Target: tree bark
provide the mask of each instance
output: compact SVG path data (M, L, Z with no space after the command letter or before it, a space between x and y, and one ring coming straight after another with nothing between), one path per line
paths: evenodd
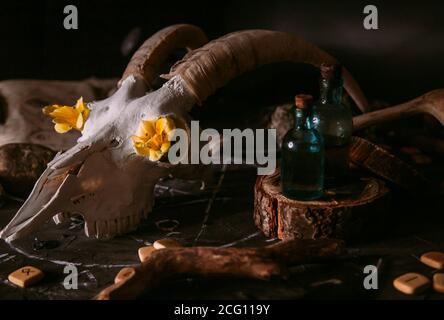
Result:
M267 247L251 248L224 248L208 247L170 248L154 251L148 260L142 263L140 267L128 268L128 278L112 285L101 291L94 299L100 300L133 299L140 297L143 293L156 288L162 284L173 279L188 277L217 277L217 276L266 280L273 276L284 277L288 274L287 267L303 263L320 262L339 257L346 253L344 242L337 240L325 239L323 240L294 240L275 244Z
M268 237L277 237L284 240L295 239L306 239L335 238L353 240L364 235L363 231L367 228L369 222L374 223L381 215L384 210L389 190L381 180L374 178L353 178L347 182L331 188L327 188L323 198L315 201L299 201L288 199L281 193L280 178L280 172L278 169L273 175L258 177L255 188L254 220L257 227Z

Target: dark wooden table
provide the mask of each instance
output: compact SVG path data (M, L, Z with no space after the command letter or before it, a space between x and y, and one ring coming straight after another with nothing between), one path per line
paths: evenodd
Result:
M155 208L147 220L133 233L106 241L88 239L84 234L82 220L76 219L57 227L51 220L32 236L8 244L0 239L0 299L90 299L102 289L112 283L115 275L122 267L138 264L137 249L167 235L174 238L189 246L261 246L275 242L277 239L266 239L255 227L252 219L253 203L253 187L256 177L256 168L215 167L213 173L214 179L201 190L202 181L163 180L157 188ZM360 252L359 256L326 264L297 266L292 269L291 276L286 280L275 279L267 282L248 280L228 281L224 279L187 279L167 284L154 293L147 294L145 298L154 299L287 299L348 298L381 299L444 299L444 294L434 293L432 289L422 296L409 297L393 290L392 281L396 276L412 271L420 272L430 277L435 271L419 262L418 257L424 252L432 250L444 251L443 214L443 196L434 196L426 208L421 201L402 192L396 192L392 198L393 209L382 234L375 231L376 239L348 245ZM43 270L46 275L42 283L23 290L11 284L7 279L9 273L24 265L33 265ZM363 288L364 267L369 264L376 265L380 263L378 290L367 290ZM77 290L66 290L63 285L65 264L73 263L77 266L79 274L79 286ZM22 203L7 199L0 210L0 227L4 227ZM444 173L439 168L435 170L442 179Z

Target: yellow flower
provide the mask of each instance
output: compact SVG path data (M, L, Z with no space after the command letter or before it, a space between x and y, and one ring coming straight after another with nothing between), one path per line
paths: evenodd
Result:
M72 107L68 106L55 105L47 106L42 109L43 113L53 118L53 123L55 123L55 130L59 133L65 133L73 129L77 130L82 131L84 124L89 116L90 110L84 102L82 97L77 100L76 105Z
M168 117L161 117L154 120L142 120L139 125L136 135L132 136L133 144L136 153L143 156L148 156L151 161L157 161L168 151L171 145L170 140L174 132L175 126L174 121Z

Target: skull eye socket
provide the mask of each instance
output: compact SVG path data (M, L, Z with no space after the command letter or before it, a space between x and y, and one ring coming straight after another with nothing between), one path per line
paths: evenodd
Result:
M110 148L116 148L120 146L122 142L122 141L123 140L118 137L111 139L109 145Z

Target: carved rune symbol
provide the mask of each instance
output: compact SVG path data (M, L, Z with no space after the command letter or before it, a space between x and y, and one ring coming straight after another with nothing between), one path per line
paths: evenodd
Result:
M29 274L34 272L32 269L28 268L23 268L21 271L22 273L26 273L27 276L31 275Z

